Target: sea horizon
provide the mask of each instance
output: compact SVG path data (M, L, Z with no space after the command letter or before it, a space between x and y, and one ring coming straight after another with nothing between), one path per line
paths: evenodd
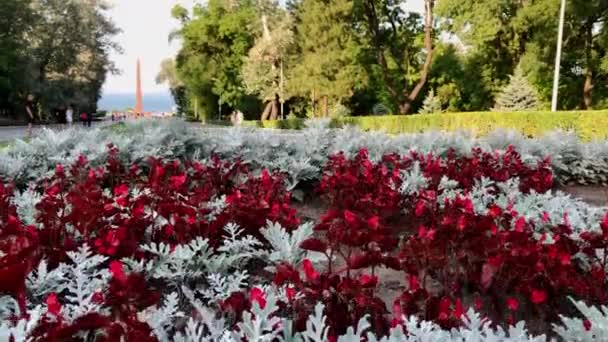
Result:
M135 93L108 93L102 95L101 99L98 102L98 110L115 111L124 111L130 108L135 108L135 99L136 97ZM143 108L144 112L170 112L174 110L175 104L173 98L169 93L158 92L156 93L143 93Z

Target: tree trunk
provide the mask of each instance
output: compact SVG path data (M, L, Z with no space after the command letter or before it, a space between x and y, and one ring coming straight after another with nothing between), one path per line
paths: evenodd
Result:
M404 102L400 107L400 114L408 114L411 109L411 103L416 100L416 99L426 83L430 69L433 57L433 34L434 10L435 0L425 0L425 37L424 41L425 43L426 55L424 64L420 74L420 79L414 88L406 98Z
M272 109L273 101L269 101L266 105L261 117L261 121L265 121L269 119Z
M312 103L311 101L312 106L313 118L315 118L317 117L316 112L316 97L315 90L313 87L312 94Z
M270 120L276 120L278 119L279 109L279 102L278 97L275 97L275 99L271 101L271 107Z
M585 79L583 87L583 109L592 109L593 103L592 93L593 87L593 58L592 54L593 34L592 29L593 25L589 23L586 25L585 32L585 54L586 64Z
M328 97L329 96L325 95L322 97L323 105L323 117L328 117L329 115Z

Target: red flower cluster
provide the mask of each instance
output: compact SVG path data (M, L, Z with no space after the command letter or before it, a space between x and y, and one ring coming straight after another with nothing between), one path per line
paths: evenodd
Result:
M466 306L473 306L497 322L508 322L540 315L542 324L555 321L568 296L604 303L607 299L606 276L597 274L604 265L596 262L588 269L573 259L580 252L591 255L600 244L572 239L567 222L553 229L552 237L555 243L545 244L546 237L537 240L533 230L535 222L528 222L513 210L505 212L494 204L488 205L488 215L476 214L468 194L475 182L483 177L501 183L517 176L520 180L520 190L525 193L530 191L545 192L552 187L552 173L547 159L532 167L524 164L517 152L510 148L501 154L473 150L471 157L457 157L450 151L445 158L414 153L408 156L386 155L377 163L371 163L364 149L350 161L341 153L330 158L319 188L330 206L316 228L320 236L306 241L300 246L307 250L324 253L328 259L328 267L325 273L312 272L310 264L304 264L305 281L296 277L285 267L278 270L276 282L293 284L304 297L291 306L303 316L311 312L310 303L320 300L327 304L326 313L334 334L344 333L347 327L366 314L370 315L373 327L378 332L387 332L386 308L377 296L378 279L374 275L378 266L402 271L408 287L393 304L394 324L399 323L402 315L416 314L447 327L460 324ZM416 161L428 185L415 194L404 196L397 192L401 182L400 174L411 169ZM442 191L439 187L442 177L457 181L464 194L438 204ZM608 241L607 236L588 236L589 240ZM335 267L335 257L342 260L343 268ZM340 299L336 306L330 305L332 296ZM360 273L367 269L372 275ZM498 194L499 187L490 190ZM359 303L366 304L357 310Z
M329 206L317 223L315 236L303 242L300 247L326 255L327 267L323 270L306 259L299 265L279 264L272 275L275 285L287 287L280 312L294 319L296 329L302 331L317 302L323 302L332 340L368 314L374 332L382 336L405 315L415 314L448 327L459 324L461 317L471 305L498 323L535 319L544 328L568 307L567 295L597 303L607 303L605 257L608 246L608 215L599 233L583 233L580 239L573 238L567 219L539 239L534 223L513 210L490 203L486 214L479 214L469 194L476 180L486 177L497 182L519 177L521 191L545 191L552 186L552 174L547 160L529 167L511 147L503 153L487 153L475 148L469 157L457 157L451 151L444 159L431 154L387 155L374 164L363 149L351 160L340 154L330 157L317 190ZM96 331L99 341L129 340L154 341L150 326L138 320L137 313L158 303L168 284L147 280L144 274L126 273L120 258L145 259L151 257L138 247L146 243L185 244L198 237L208 238L212 247L221 245L225 224L235 222L245 233L264 241L259 229L270 219L291 230L299 223L282 175L265 171L255 177L241 163L214 158L210 163L149 158L143 165L123 165L118 150L111 145L106 166L93 169L83 156L69 167L58 165L54 175L34 185L44 196L37 206L36 227L24 227L12 202L13 188L0 183L0 289L0 293L14 296L25 313L27 275L44 258L52 269L62 262L70 262L67 254L86 243L97 253L108 256L105 266L112 276L107 290L93 294L92 301L108 307L110 314L90 313L69 323L63 318L62 293L52 293L45 299L47 314L32 337L54 341L70 340L78 332ZM230 324L237 322L254 306L267 307L267 297L259 287L233 294L217 305ZM384 286L380 267L400 275L405 284L393 302L391 316L379 289ZM426 180L424 188L406 195L399 192L403 176L417 164ZM439 186L443 176L458 182L460 194L439 203L443 190ZM224 207L216 210L219 199ZM489 191L499 193L496 186ZM268 276L262 271L258 278Z
M185 244L198 237L208 238L212 246L219 246L225 234L223 229L227 223L238 223L245 233L263 239L259 231L268 220L280 223L289 230L300 224L290 204L290 194L286 192L282 175L265 172L256 178L241 163L224 161L214 158L210 163L167 161L151 158L142 166L127 166L120 163L118 151L111 145L106 167L92 168L83 156L68 168L58 164L53 176L39 181L34 188L44 194L37 206L36 227L23 227L12 201L13 187L0 183L0 280L0 294L9 294L18 300L22 315L26 314L26 276L45 258L51 271L61 262L70 263L67 252L74 251L86 243L97 253L110 257L105 265L112 275L107 291L95 293L92 300L110 309L111 315L89 314L69 323L62 317L62 293L52 293L46 299L47 315L32 336L51 341L69 340L78 332L99 331L99 341L115 341L123 339L137 341L154 341L150 327L138 320L137 313L157 303L168 285L158 281L151 282L142 274L126 273L118 259L129 257L138 259L151 257L138 247L153 242L172 245ZM252 295L258 294L256 301L262 307L265 303L260 294L252 290ZM211 204L221 199L225 202L219 210Z

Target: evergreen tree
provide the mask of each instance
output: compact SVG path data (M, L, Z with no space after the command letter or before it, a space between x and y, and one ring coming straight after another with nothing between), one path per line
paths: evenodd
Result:
M443 111L441 101L439 97L435 96L434 91L432 88L427 95L423 102L423 105L419 112L421 114L431 114L440 113Z
M537 110L540 104L536 90L533 88L524 76L520 68L518 68L513 76L510 77L510 82L496 98L495 111L514 111Z
M299 52L295 67L291 70L292 88L297 95L307 98L311 98L313 105L317 100L321 100L321 116L329 115L329 102L340 103L347 101L357 89L362 89L366 84L365 70L358 60L358 56L364 47L358 42L355 32L352 28L353 16L353 0L303 0L294 5L297 22L296 28Z

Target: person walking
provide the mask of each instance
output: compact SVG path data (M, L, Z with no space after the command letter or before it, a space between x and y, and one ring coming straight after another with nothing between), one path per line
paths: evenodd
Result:
M87 125L87 114L86 112L82 112L80 115L80 119L83 125L83 127L86 127Z
M87 125L90 129L92 123L93 115L93 113L87 113Z
M74 112L73 105L70 104L67 109L66 112L65 117L68 127L71 127L73 122L73 114Z
M30 94L31 95L28 95L25 107L26 112L26 116L28 124L28 138L32 138L32 125L33 127L35 117L34 112L34 96Z

